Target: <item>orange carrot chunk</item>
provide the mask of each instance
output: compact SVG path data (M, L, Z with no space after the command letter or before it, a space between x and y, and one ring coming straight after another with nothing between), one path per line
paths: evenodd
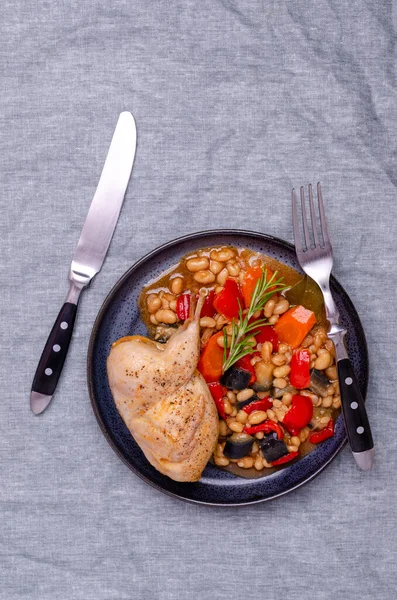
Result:
M299 347L303 340L316 322L315 314L301 305L291 308L280 317L278 321L273 327L278 335L280 342L289 344L291 347L295 348Z
M223 332L221 330L220 332L212 336L202 351L197 368L203 376L207 383L218 381L222 375L223 357L223 349L218 345L217 340L219 337L223 336Z
M258 281L262 276L263 268L260 266L255 266L247 269L246 273L243 280L241 287L242 294L244 299L245 308L249 308L256 285ZM273 275L273 272L266 266L267 278L268 281Z

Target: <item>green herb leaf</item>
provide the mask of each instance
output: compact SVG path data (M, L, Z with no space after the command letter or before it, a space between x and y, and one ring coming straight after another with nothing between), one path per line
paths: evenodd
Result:
M255 287L247 313L244 315L239 301L239 317L237 322L234 318L231 323L232 327L231 343L229 353L227 353L227 338L226 327L223 329L224 339L223 373L241 358L253 352L254 346L252 342L252 332L256 330L259 326L270 325L266 319L260 319L251 324L250 321L253 315L258 311L263 309L266 303L273 294L281 292L287 288L283 283L283 278L276 279L277 271L268 280L267 275L267 270L264 265L262 269L262 274Z

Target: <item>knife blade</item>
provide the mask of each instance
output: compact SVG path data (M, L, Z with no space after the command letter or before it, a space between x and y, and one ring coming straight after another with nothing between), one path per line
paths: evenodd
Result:
M134 162L136 146L136 127L134 118L130 112L122 112L119 117L100 178L98 185L89 209L72 261L69 274L70 288L66 300L59 313L45 345L33 381L30 398L30 405L34 414L40 414L48 407L56 388L66 357L72 335L80 294L102 267L117 223Z

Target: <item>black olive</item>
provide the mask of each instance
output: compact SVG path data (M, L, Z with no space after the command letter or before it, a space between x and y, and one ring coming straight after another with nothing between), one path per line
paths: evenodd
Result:
M227 458L236 459L242 458L251 452L254 441L253 437L247 434L243 433L236 433L227 439L227 441L223 453Z
M326 378L322 372L316 369L311 369L310 385L310 389L316 394L320 395L324 397L328 395L328 388L331 382Z
M251 374L247 371L237 367L232 366L221 376L220 381L221 384L229 389L243 390L247 387L249 382L251 378Z
M270 463L288 454L289 452L285 443L283 440L279 440L276 433L272 432L264 437L263 439L258 441L258 445L260 446L261 450L266 461Z

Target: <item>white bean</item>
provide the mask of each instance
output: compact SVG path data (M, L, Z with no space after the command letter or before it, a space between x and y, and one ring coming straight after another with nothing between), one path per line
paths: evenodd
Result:
M224 267L224 265L218 261L212 260L210 262L210 267L209 267L212 272L217 275L217 274L221 272Z
M319 355L315 362L314 367L314 368L318 370L322 370L326 369L331 365L332 361L332 356L328 350L325 350L324 352Z
M169 309L160 309L155 313L155 317L159 323L160 322L167 324L172 324L176 323L177 319L175 312Z
M256 363L254 367L257 379L259 384L266 386L268 388L270 388L272 383L274 366L271 362L265 362L261 361Z
M326 375L329 380L336 380L337 378L337 370L336 366L331 366L333 367L328 367L326 370Z
M229 428L233 431L237 433L241 433L242 432L244 428L244 424L240 422L235 421L228 423Z
M284 366L279 366L275 368L273 372L273 376L276 378L284 377L290 373L291 369L292 368L288 365L282 365Z
M223 456L221 457L215 456L214 459L215 464L219 466L228 466L229 464L229 459Z
M222 248L224 249L216 250L212 250L210 254L211 259L220 262L226 262L231 259L235 256L235 252L232 249L228 248Z
M161 298L156 294L149 294L147 297L147 307L149 312L151 313L155 313L161 306L162 302L161 303Z
M282 354L279 353L272 356L271 361L274 365L279 366L281 366L285 364L286 362L286 357Z
M219 331L228 321L228 319L222 315L221 314L217 316L216 323L216 327Z
M331 407L331 406L333 402L333 396L327 396L323 398L322 399L322 404L321 402L322 407L327 408Z
M224 348L224 338L223 336L219 336L216 341L217 341L217 344L222 348ZM231 342L231 338L229 336L227 339L227 347L230 347Z
M207 270L200 270L194 273L194 280L201 284L209 284L214 282L215 280L215 276L211 271Z
M170 287L173 294L178 295L182 292L183 286L183 279L180 277L175 277L175 278L171 280L171 284Z
M254 390L249 388L247 388L237 393L237 401L242 401L246 400L250 398L254 395Z
M221 272L217 275L217 281L220 285L224 286L229 274L228 270L225 268L223 268Z
M261 350L261 355L264 362L266 363L270 361L273 347L272 343L269 341L267 341L263 343Z
M267 418L267 413L266 411L256 410L258 411L253 411L248 417L248 423L252 425L258 424L266 420Z
M236 420L240 423L241 423L245 424L248 418L248 414L245 411L241 410L237 413L236 418Z
M238 264L236 263L228 263L227 265L227 269L230 276L235 277L237 277L240 271L240 268Z
M208 269L209 265L209 261L207 257L196 257L194 258L188 259L186 262L186 266L189 271L194 273L203 270Z
M280 345L279 343L278 351L280 354L284 354L288 352L289 351L289 347L288 344L282 343Z
M273 314L276 315L280 315L286 312L289 308L289 301L285 298L280 298L280 299L275 306L273 310Z
M275 307L275 302L273 299L269 299L266 303L264 307L264 315L266 318L270 318L272 316L274 307Z
M297 452L299 450L299 446L298 446L291 444L292 445L287 445L287 448L290 453L295 452Z
M210 328L214 328L216 326L216 322L213 318L206 316L207 317L202 317L200 320L200 327Z

